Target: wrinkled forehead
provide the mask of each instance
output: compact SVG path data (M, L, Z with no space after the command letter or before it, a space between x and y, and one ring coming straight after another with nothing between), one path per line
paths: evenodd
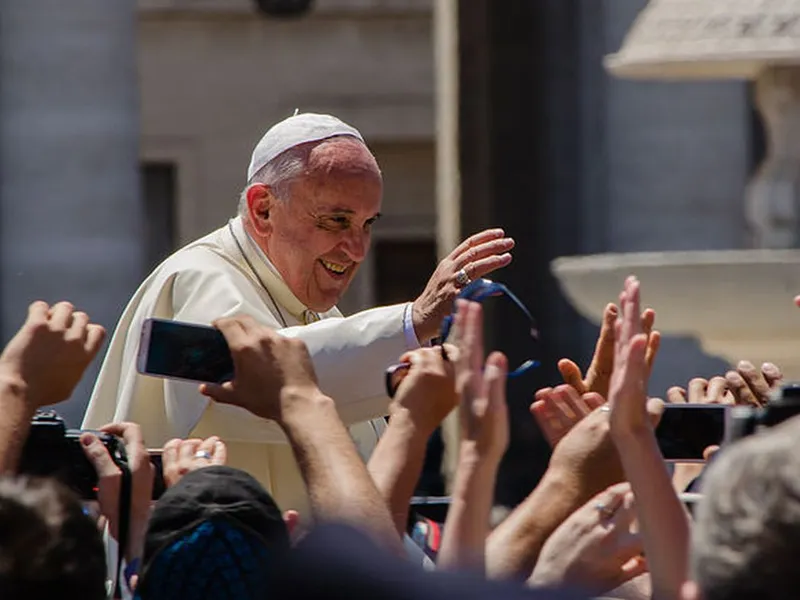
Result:
M290 195L292 200L302 204L304 209L313 213L335 213L348 214L370 218L380 212L383 192L382 180L379 172L350 168L321 170L298 179L292 185Z
M349 136L338 136L313 144L309 152L306 171L309 176L323 176L330 175L358 177L360 175L380 179L381 175L377 160L365 144L356 138Z

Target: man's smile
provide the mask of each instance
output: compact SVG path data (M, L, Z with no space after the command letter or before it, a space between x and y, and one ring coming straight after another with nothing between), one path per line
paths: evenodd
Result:
M323 268L331 275L336 277L340 277L346 274L349 269L351 265L346 265L329 261L323 259L319 259L320 264L322 264Z

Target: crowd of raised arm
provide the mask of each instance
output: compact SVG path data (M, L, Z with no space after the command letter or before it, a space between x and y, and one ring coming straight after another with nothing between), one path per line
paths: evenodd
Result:
M494 527L490 526L497 472L509 443L505 355L484 351L482 306L464 299L455 303L454 332L445 345L417 349L398 358L410 366L389 406L388 427L365 465L331 398L321 391L305 343L279 334L246 316L217 320L233 356L235 379L222 385L202 384L200 392L217 402L238 406L280 426L297 460L310 500L311 514L299 517L291 506L279 507L252 476L226 466L226 446L220 438L172 440L163 447L160 469L155 469L137 423L119 423L80 435L79 444L97 476L95 504L84 502L56 481L18 473L32 419L39 409L66 400L103 343L105 331L69 304L32 303L27 319L0 358L0 598L139 598L416 597L590 597L684 599L784 598L800 589L790 562L800 544L800 455L795 449L800 420L794 419L727 447L706 449L715 464L667 465L654 432L667 403L764 405L783 380L777 366L740 363L735 370L669 389L664 400L648 397L648 379L661 342L653 311L640 306L640 283L632 276L625 282L617 305L608 305L593 359L585 373L570 359L558 363L564 382L533 392L530 412L553 449L549 467L535 489ZM428 439L456 407L460 432L450 503L435 559L412 560L407 535L410 503L423 466ZM102 440L103 433L120 440L126 457L124 468ZM702 497L689 511L682 495L702 476ZM152 501L156 472L167 489L157 501Z

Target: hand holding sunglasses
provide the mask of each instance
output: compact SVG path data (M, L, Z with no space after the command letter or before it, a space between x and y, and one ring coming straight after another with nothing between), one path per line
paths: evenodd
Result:
M517 314L512 316L518 317L527 329L531 339L531 356L534 349L534 343L538 338L538 330L535 321L527 307L503 284L486 279L477 279L464 287L456 298L480 303L484 303L488 298L504 298ZM408 372L411 365L407 363L399 363L388 367L385 377L387 395L393 399L400 384ZM454 317L452 313L444 319L441 327L439 340L442 344L455 341L453 326ZM530 358L526 358L516 365L510 365L511 369L507 377L517 377L539 365L539 361Z

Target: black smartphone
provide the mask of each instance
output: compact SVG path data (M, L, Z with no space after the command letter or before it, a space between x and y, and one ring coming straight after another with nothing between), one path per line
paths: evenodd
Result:
M724 437L727 406L718 404L667 404L655 432L661 453L666 461L677 462L703 462L703 452L709 446L721 444Z
M141 373L160 377L210 383L222 383L233 379L234 370L232 358L226 340L220 331L212 327L161 319L147 319L143 325L137 362L137 370Z

